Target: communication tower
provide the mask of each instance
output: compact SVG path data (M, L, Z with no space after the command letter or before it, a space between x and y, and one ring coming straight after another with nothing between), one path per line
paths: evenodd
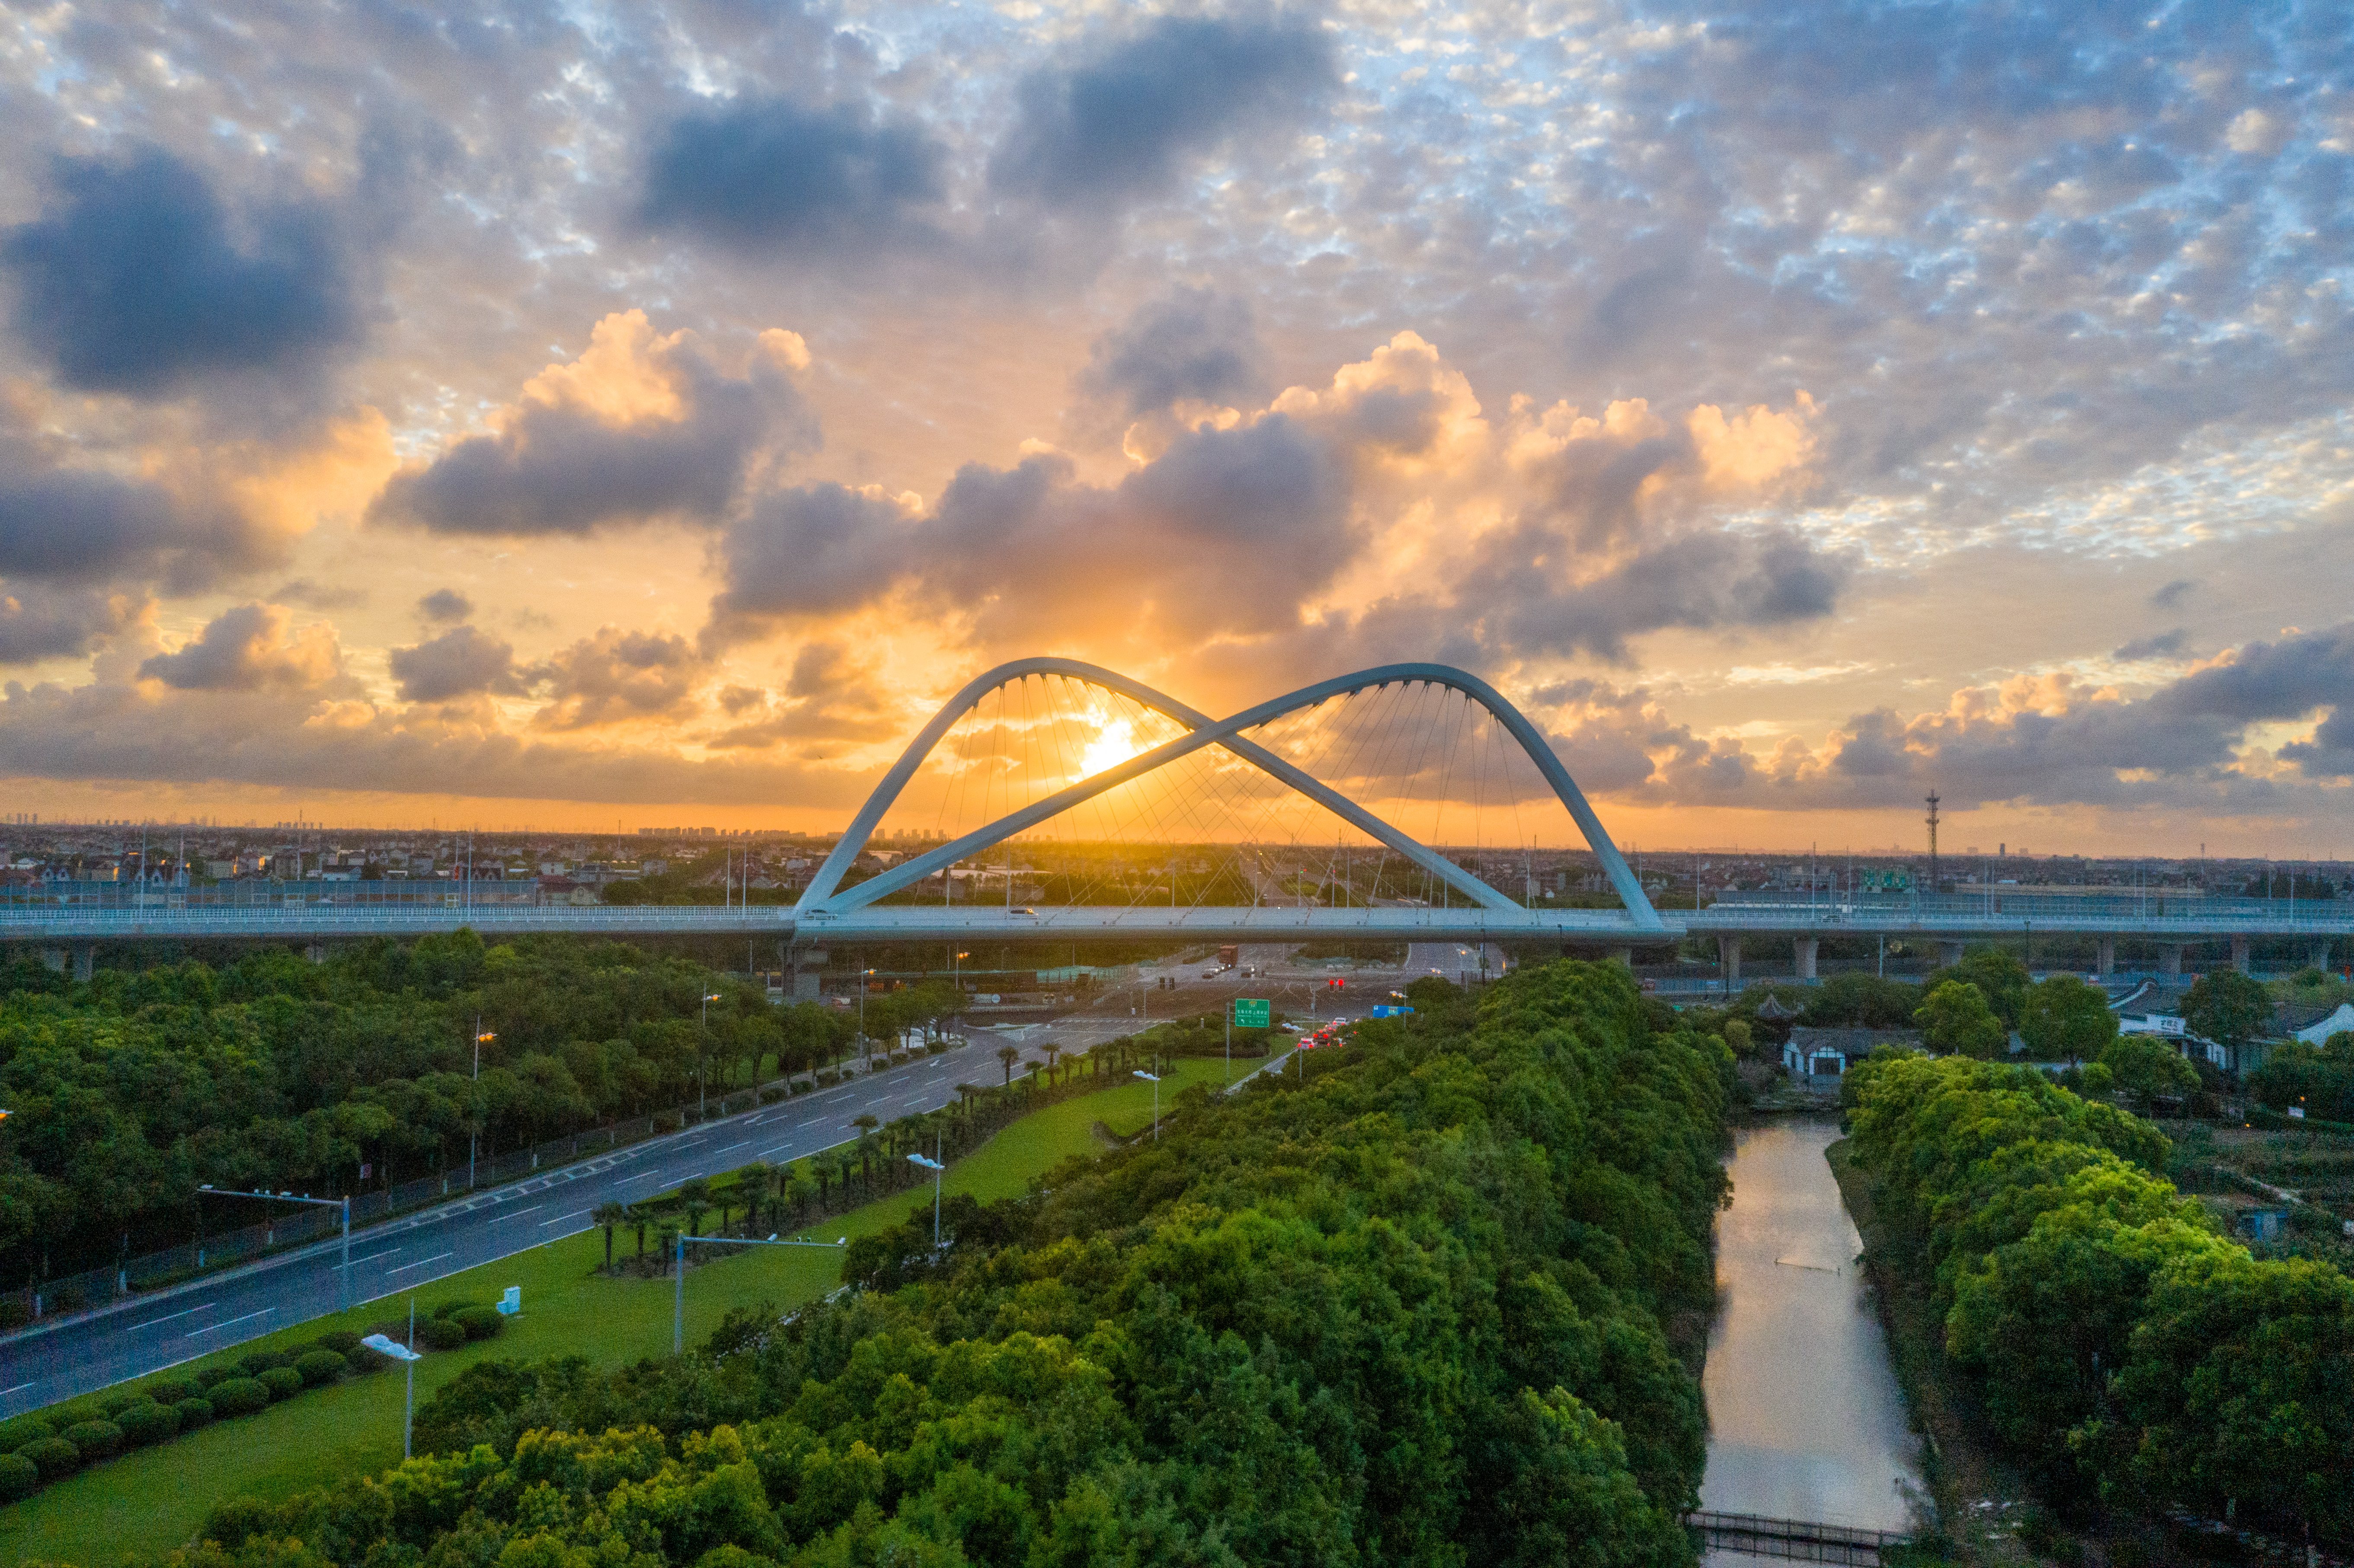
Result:
M1937 838L1939 796L1933 790L1926 798L1928 811L1926 821L1928 834L1929 873L1929 890L1933 895L1939 892Z

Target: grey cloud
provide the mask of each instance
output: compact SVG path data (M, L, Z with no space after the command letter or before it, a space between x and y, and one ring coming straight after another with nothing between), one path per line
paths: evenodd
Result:
M2185 629L2178 628L2162 633L2127 642L2112 651L2111 658L2122 662L2176 657L2187 648L2189 633Z
M96 471L11 466L0 474L0 573L72 582L152 572L170 555L201 549L207 540L203 520L188 515L177 500L155 485ZM31 452L0 453L38 461Z
M846 259L923 235L918 215L941 201L944 149L912 122L882 121L850 104L811 108L780 97L743 101L713 112L683 116L667 126L650 154L638 217L650 228L687 230L744 255Z
M418 600L417 609L420 616L429 622L445 624L466 620L472 615L475 607L468 597L459 590L444 588L423 596Z
M356 345L365 324L355 280L329 208L311 200L265 204L233 216L201 170L164 151L150 148L122 161L60 159L52 170L53 203L46 216L11 230L0 246L0 259L16 284L13 322L18 335L46 356L66 386L155 398L210 374L250 372L279 375L313 369Z
M898 546L908 536L896 506L885 499L830 482L773 493L758 499L746 515L729 525L716 546L724 588L712 601L712 620L702 637L707 650L761 634L773 623L846 610L878 596L901 568Z
M602 526L671 517L705 524L718 521L730 507L756 455L771 445L801 450L815 441L814 422L791 383L767 357L757 355L746 376L726 376L689 346L668 351L685 409L679 419L649 418L620 426L571 403L531 401L515 411L501 430L460 440L427 466L398 474L368 510L370 521L416 524L438 532L470 535L586 535Z
M510 644L471 626L461 626L415 646L391 649L387 659L403 701L416 703L440 703L482 694L521 694L525 689Z
M52 658L82 656L130 627L139 617L143 604L124 596L89 591L12 585L0 589L0 664L31 663Z
M2154 608L2168 609L2178 608L2187 594L2196 586L2189 579L2175 579L2165 584L2152 593L2149 601Z
M546 687L551 700L536 717L539 725L558 729L574 729L675 714L689 706L705 671L691 645L682 637L604 628L527 671L527 679Z
M1182 399L1231 403L1264 387L1264 355L1246 301L1187 287L1140 307L1126 324L1098 339L1079 378L1080 389L1092 397L1112 401L1129 416L1164 408Z
M786 686L786 701L772 706L765 705L766 694L750 694L765 710L713 737L707 744L716 749L755 748L790 741L859 741L889 738L903 728L899 715L877 698L883 683L843 644L822 641L806 644L797 652ZM730 715L741 719L753 702L728 706Z
M991 184L1002 193L1035 196L1056 207L1090 207L1157 193L1171 185L1186 160L1216 149L1245 132L1299 119L1329 91L1337 79L1330 45L1311 21L1270 14L1256 19L1162 16L1129 38L1096 49L1078 64L1041 70L1022 84L1020 117L991 164Z
M226 610L203 628L197 637L175 652L152 656L139 666L139 675L180 690L248 692L275 688L304 689L318 686L341 672L341 654L332 635L320 629L296 634L286 609L275 605L250 603Z

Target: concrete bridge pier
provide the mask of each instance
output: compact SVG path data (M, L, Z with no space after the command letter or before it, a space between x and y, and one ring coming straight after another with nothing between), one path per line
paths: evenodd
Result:
M2182 973L2182 962L2186 945L2181 943L2165 943L2160 945L2160 972L2162 976L2178 977Z
M2326 970L2329 968L2332 943L2327 938L2315 939L2310 949L2308 960L2311 967Z
M2232 966L2242 974L2249 973L2251 967L2252 938L2243 935L2235 935L2231 938Z
M40 950L40 959L45 967L55 972L64 972L68 967L69 958L67 949L60 948L45 948Z
M1962 941L1940 939L1938 943L1938 961L1941 968L1950 968L1959 963L1965 956L1966 947Z
M313 965L323 965L328 961L329 950L326 945L321 942L312 942L305 945L303 951L305 959Z
M2115 967L2115 939L2114 936L2103 936L2097 938L2096 955L2096 972L2101 976L2105 977L2113 974Z
M1609 961L1617 963L1630 969L1633 966L1633 948L1628 946L1618 946L1609 949L1606 956Z
M1741 977L1741 938L1737 935L1721 935L1717 938L1723 982L1728 994L1735 993L1740 990Z
M1819 938L1802 938L1794 941L1797 977L1802 980L1814 980L1818 974Z

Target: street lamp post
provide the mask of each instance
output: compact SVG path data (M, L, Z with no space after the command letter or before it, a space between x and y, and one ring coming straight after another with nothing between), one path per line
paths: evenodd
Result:
M708 1045L708 1001L719 999L720 993L705 993L701 1000L701 1012L702 1047L698 1065L698 1122L705 1116Z
M858 1014L858 1027L862 1054L865 1057L870 1072L872 1068L872 1052L864 1023L864 1004L872 977L875 971L872 967L861 969Z
M341 1213L342 1259L340 1267L342 1309L348 1310L351 1305L350 1245L350 1200L348 1194L340 1199L323 1199L283 1192L219 1189L210 1184L202 1184L198 1190L199 1194L210 1193L217 1196L257 1199L266 1202L282 1202L339 1208Z
M674 1267L675 1271L673 1354L683 1354L684 1243L687 1238L682 1230L674 1234ZM699 1245L761 1245L841 1248L846 1246L846 1237L832 1243L779 1238L773 1234L766 1238L695 1237Z
M413 1348L415 1315L415 1301L412 1296L409 1305L408 1344L394 1340L380 1332L365 1336L361 1342L366 1348L388 1359L402 1362L405 1370L404 1431L403 1454L405 1461L412 1457L413 1410L414 1404L414 1363L422 1358Z
M468 1189L471 1192L476 1185L476 1168L480 1127L479 1105L473 1110L473 1124L470 1128L470 1145ZM478 1014L473 1047L472 1077L474 1083L479 1084L480 1056L482 1044L496 1040L495 1033L483 1033Z
M1139 1069L1133 1071L1136 1077L1150 1081L1153 1085L1153 1117L1152 1130L1153 1139L1157 1144L1158 1137L1158 1086L1161 1080L1160 1075Z
M941 1242L940 1229L941 1183L945 1163L935 1158L928 1158L917 1152L912 1152L907 1157L910 1162L932 1171L935 1177L935 1227L934 1248L937 1255ZM936 1154L939 1147L936 1141Z

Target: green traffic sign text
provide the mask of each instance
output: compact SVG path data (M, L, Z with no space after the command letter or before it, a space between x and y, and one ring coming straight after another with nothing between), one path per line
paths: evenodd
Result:
M1267 999L1238 999L1233 1001L1233 1024L1239 1028L1271 1028L1271 1001Z

